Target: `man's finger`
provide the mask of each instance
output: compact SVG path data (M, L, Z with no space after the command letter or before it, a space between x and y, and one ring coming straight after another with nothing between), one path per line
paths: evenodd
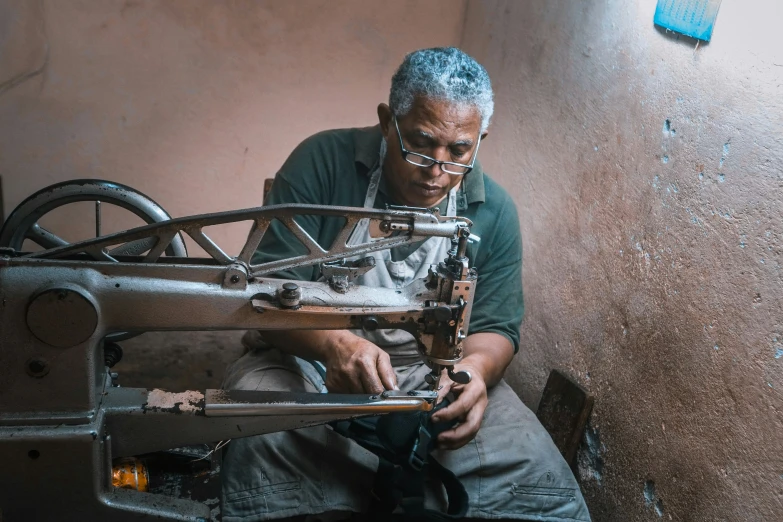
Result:
M440 388L438 391L438 396L435 404L440 404L446 396L452 389L454 385L453 381L449 379L444 380L443 377L440 382Z
M460 448L472 440L478 430L473 426L467 423L463 423L450 430L441 433L438 437L438 447L444 449L452 450Z
M327 390L332 393L361 393L362 391L361 383L357 382L349 376L345 375L343 378L330 381L332 382L327 381Z
M383 386L379 377L377 374L376 366L372 365L362 364L360 371L360 377L362 388L360 392L375 394L381 394L384 390Z
M464 391L459 395L455 401L445 408L435 413L431 419L435 422L445 422L464 418L465 416L475 403L477 398L476 393L470 388L466 387Z
M396 374L391 364L389 357L383 353L379 355L377 362L377 371L383 386L386 390L398 390Z
M364 385L360 377L362 376L351 376L353 377L347 380L347 385L348 393L356 394L360 394L364 393Z
M469 411L464 422L458 425L453 429L442 432L438 437L438 445L445 449L458 449L471 441L479 430L483 416L484 408L477 405Z

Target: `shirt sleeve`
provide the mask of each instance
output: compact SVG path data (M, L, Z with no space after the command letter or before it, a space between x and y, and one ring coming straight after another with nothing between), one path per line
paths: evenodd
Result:
M481 251L476 260L476 266L478 277L468 333L492 332L502 335L512 343L515 353L519 350L520 328L524 312L524 305L521 276L522 264L522 242L517 212L512 200L504 194L505 200L498 210L493 226L486 229L482 238Z

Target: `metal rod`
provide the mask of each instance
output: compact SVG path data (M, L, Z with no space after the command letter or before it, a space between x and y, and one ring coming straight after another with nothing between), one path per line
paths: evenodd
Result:
M466 256L466 252L468 240L470 233L469 229L466 227L460 227L458 234L458 244L456 256L459 260Z
M382 414L391 412L420 411L431 411L435 396L420 394L409 396L311 394L297 394L274 392L252 392L217 390L206 390L204 411L207 417L226 416L268 416L341 414L354 415Z
M101 202L97 199L95 202L95 220L96 234L96 238L101 236Z
M68 242L43 228L37 223L34 223L31 227L25 238L29 239L45 249L68 245Z

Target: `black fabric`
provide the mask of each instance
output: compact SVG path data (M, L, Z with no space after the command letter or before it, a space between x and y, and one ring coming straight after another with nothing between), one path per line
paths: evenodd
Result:
M384 514L390 515L399 506L409 518L424 521L444 521L462 518L466 514L468 506L468 495L464 487L454 474L435 460L430 454L434 447L438 434L452 428L457 422L435 423L431 421L432 414L448 405L450 401L446 398L430 412L397 413L337 422L331 424L337 433L352 439L379 457L379 467L375 477L371 511L379 515ZM447 513L424 509L424 496L427 473L441 481L447 493L448 503Z

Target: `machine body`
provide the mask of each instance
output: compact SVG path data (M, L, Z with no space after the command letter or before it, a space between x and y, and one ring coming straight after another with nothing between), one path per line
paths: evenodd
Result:
M357 416L403 411L426 411L432 408L443 368L457 381L467 382L471 376L451 369L462 358L462 342L467 334L477 275L464 255L471 222L421 210L374 210L306 205L266 207L168 220L74 244L55 242L42 252L24 253L12 248L0 249L0 459L7 471L0 475L0 520L32 520L209 520L209 508L196 502L112 487L112 460L176 447L310 426ZM422 359L431 369L429 392L387 392L379 396L204 390L178 392L117 387L104 361L106 341L150 331L403 328L416 337ZM430 236L451 237L454 246L447 259L430 269L429 276L401 290L361 287L350 282L356 274L373 266L348 266L341 260L418 240ZM281 221L309 251L304 256L253 265L250 260L273 220ZM202 231L205 226L251 220L252 226L246 243L238 256L229 256ZM343 216L347 222L329 250L322 248L296 221L298 215ZM269 277L272 273L302 265L321 265L323 282L294 281ZM162 256L183 233L189 235L209 254L209 258ZM345 243L354 226L363 218L372 221L380 236L365 244L349 246ZM57 237L33 224L30 232L44 238Z

